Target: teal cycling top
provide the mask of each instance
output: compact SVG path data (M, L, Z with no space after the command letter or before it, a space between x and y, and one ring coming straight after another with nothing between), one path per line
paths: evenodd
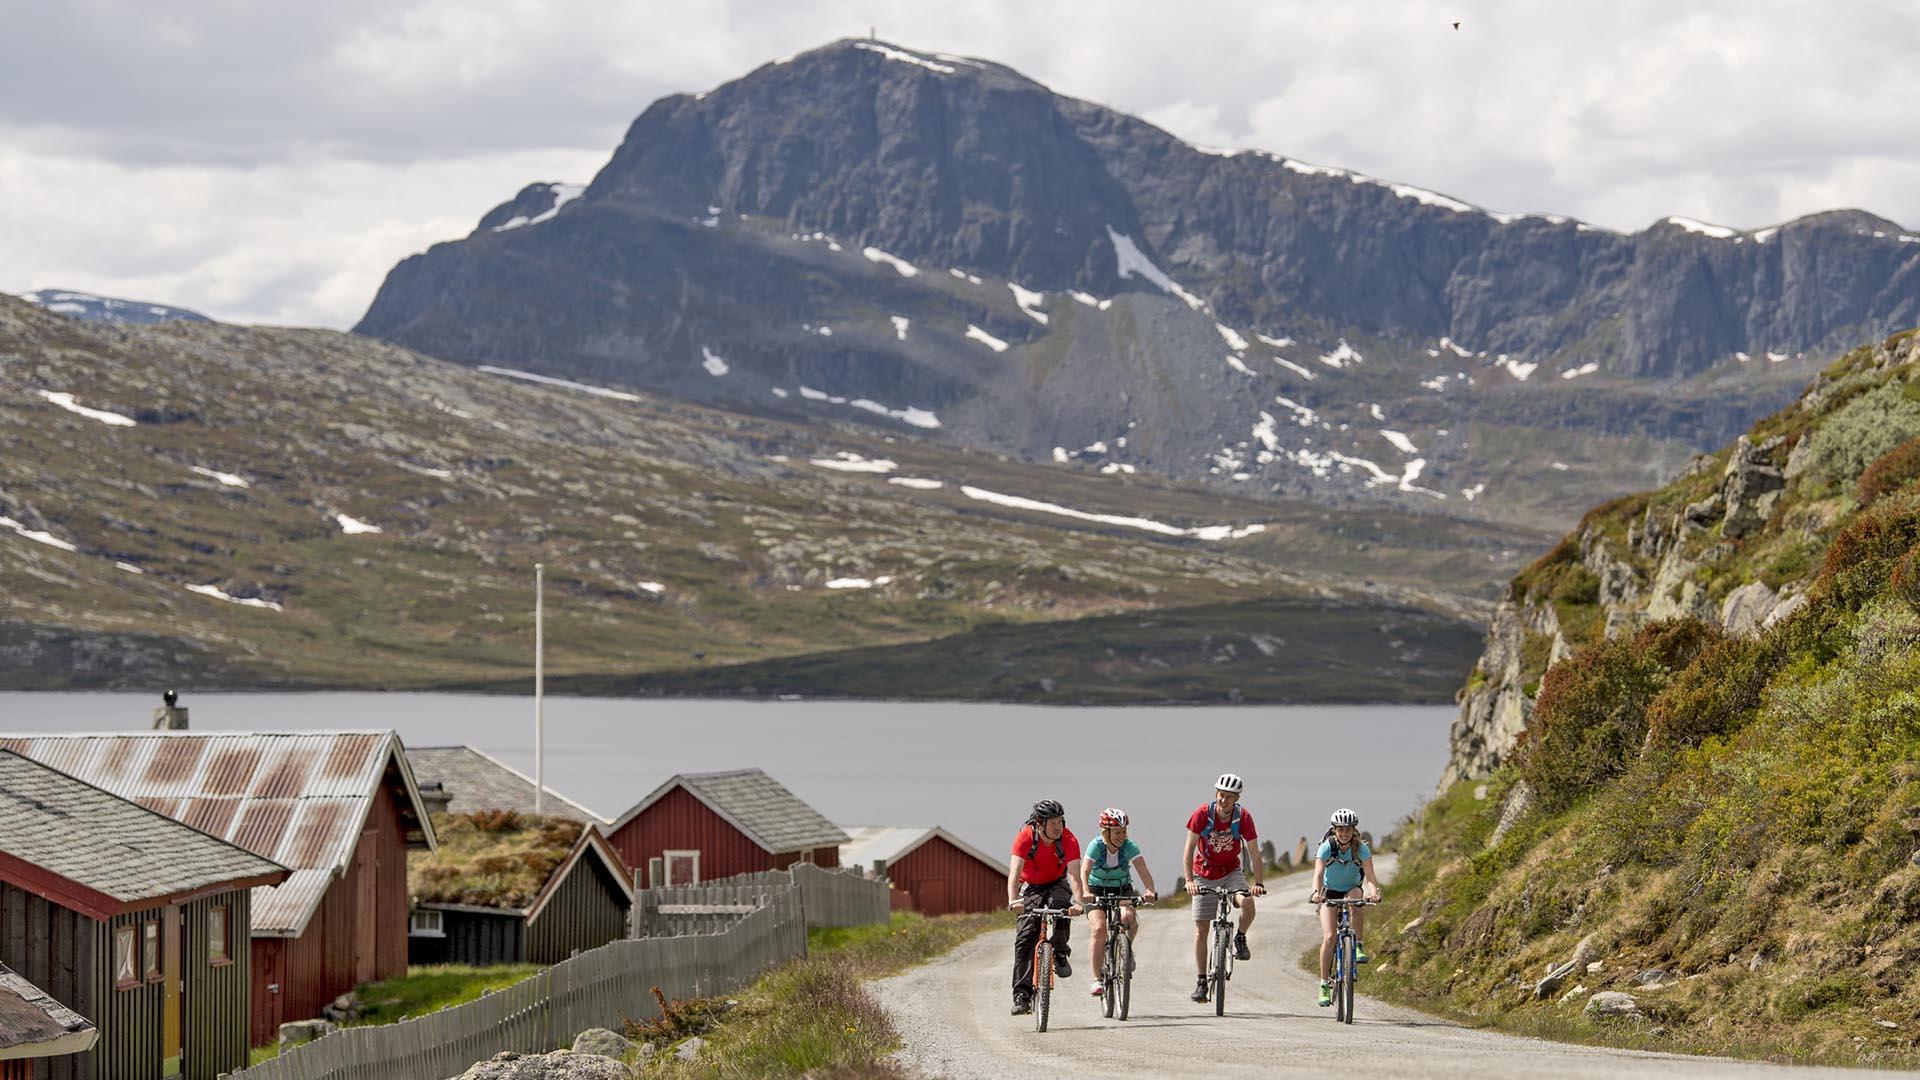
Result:
M1323 840L1316 857L1325 863L1323 882L1326 889L1334 891L1347 891L1359 886L1364 878L1362 865L1371 858L1370 848L1365 842L1357 842L1357 850L1350 850L1336 859L1331 840Z
M1116 850L1107 846L1103 838L1096 838L1091 842L1086 853L1088 870L1087 879L1089 886L1110 887L1124 887L1132 884L1131 865L1133 860L1141 856L1141 849L1130 839L1124 842L1122 848Z

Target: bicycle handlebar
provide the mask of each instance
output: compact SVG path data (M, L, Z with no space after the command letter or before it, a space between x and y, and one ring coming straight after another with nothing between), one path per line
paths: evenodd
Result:
M1373 906L1378 904L1379 900L1367 899L1337 898L1328 898L1318 902L1322 905L1329 906ZM1311 904L1315 901L1307 900Z

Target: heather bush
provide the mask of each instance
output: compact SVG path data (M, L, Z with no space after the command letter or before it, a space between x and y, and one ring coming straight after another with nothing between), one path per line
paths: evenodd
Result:
M1862 507L1870 506L1883 496L1910 484L1920 476L1920 437L1901 443L1877 459L1862 472L1857 485L1857 498Z

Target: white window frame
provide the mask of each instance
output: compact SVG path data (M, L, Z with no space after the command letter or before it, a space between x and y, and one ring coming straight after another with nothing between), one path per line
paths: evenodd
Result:
M438 910L428 909L415 909L410 914L409 937L432 938L445 938L444 913ZM422 925L423 918L429 920L431 925Z
M700 869L700 863L701 851L697 849L665 849L662 853L662 870L663 876L666 880L663 884L671 882L673 860L676 856L683 857L691 857L693 864L693 876L691 881L684 884L699 884L702 879Z

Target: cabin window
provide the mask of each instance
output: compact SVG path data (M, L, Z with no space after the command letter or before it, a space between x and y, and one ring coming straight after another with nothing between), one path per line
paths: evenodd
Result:
M145 980L150 983L162 980L160 942L160 924L156 921L147 921L142 926L142 964Z
M811 865L815 863L815 850L810 848L802 851L799 857L800 862Z
M209 908L207 929L208 939L208 964L216 966L231 963L229 943L229 906L219 905Z
M443 912L436 910L416 910L411 913L410 937L444 937Z
M138 987L141 983L137 963L137 927L129 925L114 929L113 964L115 988L122 990Z
M679 850L669 849L662 852L667 886L691 885L700 883L700 850Z

